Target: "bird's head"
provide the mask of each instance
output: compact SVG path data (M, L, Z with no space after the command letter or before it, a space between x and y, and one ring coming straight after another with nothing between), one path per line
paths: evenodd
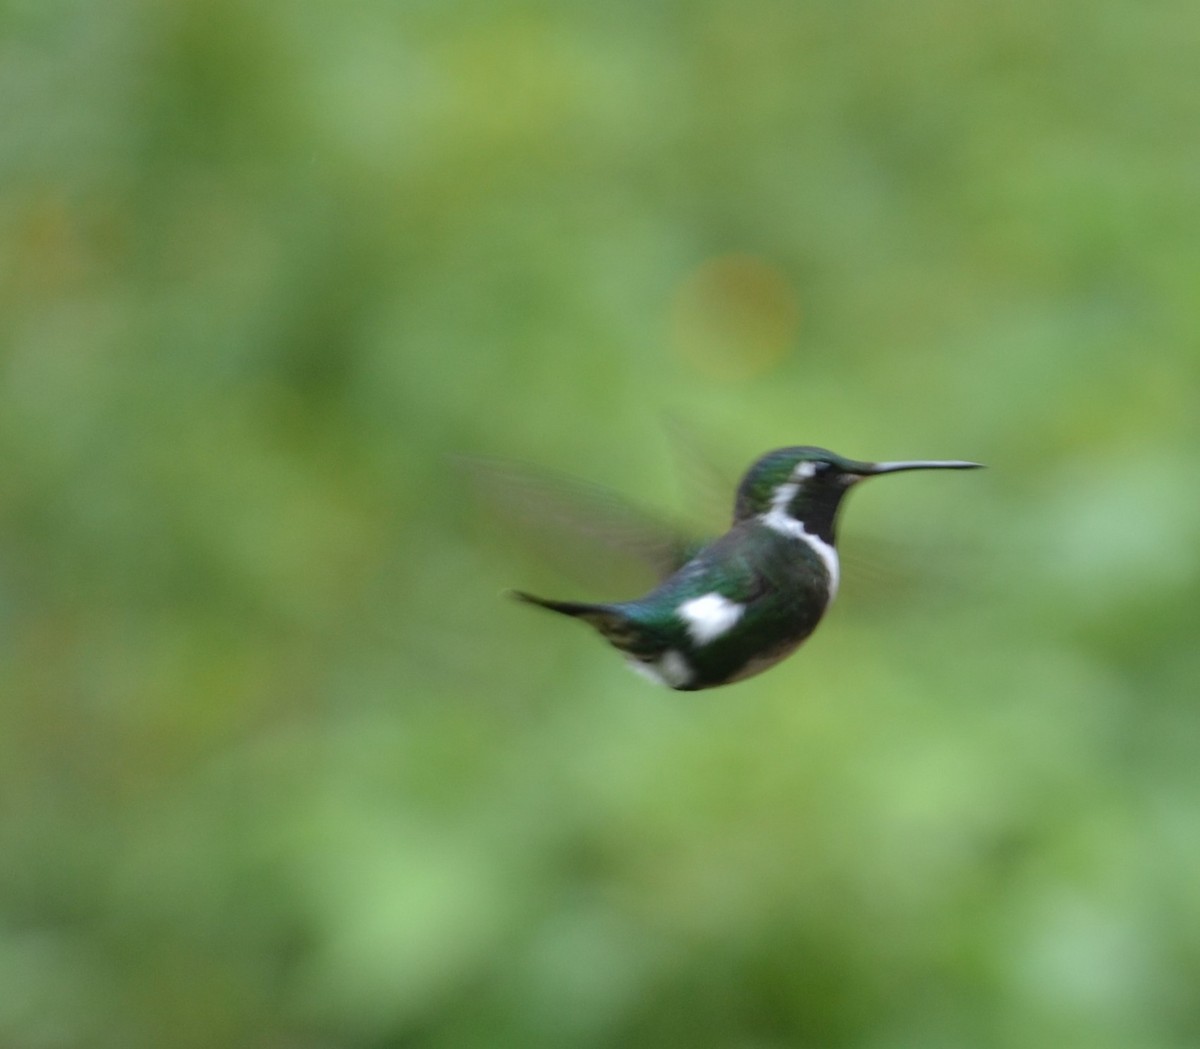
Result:
M825 449L809 446L796 446L771 451L762 456L748 469L739 486L734 511L734 522L760 516L769 525L783 531L800 527L830 543L834 542L834 524L841 499L849 489L863 479L883 474L922 469L974 469L982 464L963 461L934 461L922 460L873 463L848 459Z

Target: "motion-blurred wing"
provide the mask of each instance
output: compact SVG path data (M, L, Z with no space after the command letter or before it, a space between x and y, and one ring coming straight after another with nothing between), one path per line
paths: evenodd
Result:
M929 544L914 536L898 539L877 534L848 534L839 537L843 582L873 599L875 608L890 608L918 593L932 594L961 592L965 581L972 578L970 558L962 551ZM862 607L873 607L869 600Z
M664 416L663 423L677 471L682 482L685 504L703 515L703 520L723 529L728 526L732 514L734 497L740 477L737 463L727 463L717 449L717 442L707 435L701 435L697 428L681 416L672 413ZM729 442L719 442L723 448Z
M513 461L482 457L456 457L456 462L470 478L477 493L503 518L516 527L524 542L536 544L538 554L577 575L582 568L597 576L621 568L616 562L633 560L650 569L658 581L667 577L688 561L705 543L687 535L684 530L632 503L606 487ZM599 554L605 565L587 565Z

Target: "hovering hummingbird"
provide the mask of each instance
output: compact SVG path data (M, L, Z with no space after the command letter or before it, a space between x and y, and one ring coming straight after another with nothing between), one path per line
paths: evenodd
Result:
M642 598L612 603L591 603L551 600L514 590L519 599L587 622L624 655L632 669L671 689L691 691L733 683L762 672L793 652L814 630L837 593L840 565L835 544L838 509L846 492L864 478L916 469L975 469L983 464L961 461L859 462L817 447L797 446L767 452L750 467L738 486L731 528L706 546L676 542L662 547L662 582Z

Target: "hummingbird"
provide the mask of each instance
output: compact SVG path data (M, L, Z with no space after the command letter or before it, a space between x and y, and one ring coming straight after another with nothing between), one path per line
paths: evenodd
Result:
M660 562L661 583L639 599L607 603L553 600L514 590L517 599L586 622L623 655L631 668L656 683L683 692L727 685L759 674L792 653L811 635L837 595L840 571L836 540L837 517L845 493L866 478L912 470L980 468L981 463L953 460L871 462L851 460L819 447L793 446L764 453L749 468L738 485L730 530L707 544L670 543L663 548L669 552Z

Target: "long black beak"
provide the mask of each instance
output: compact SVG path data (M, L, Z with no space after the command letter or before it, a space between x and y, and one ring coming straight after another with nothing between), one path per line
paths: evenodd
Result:
M913 461L902 461L858 464L850 472L856 475L864 477L911 470L932 469L969 469L982 468L983 464L967 461L949 460L945 461L927 460L915 460Z

